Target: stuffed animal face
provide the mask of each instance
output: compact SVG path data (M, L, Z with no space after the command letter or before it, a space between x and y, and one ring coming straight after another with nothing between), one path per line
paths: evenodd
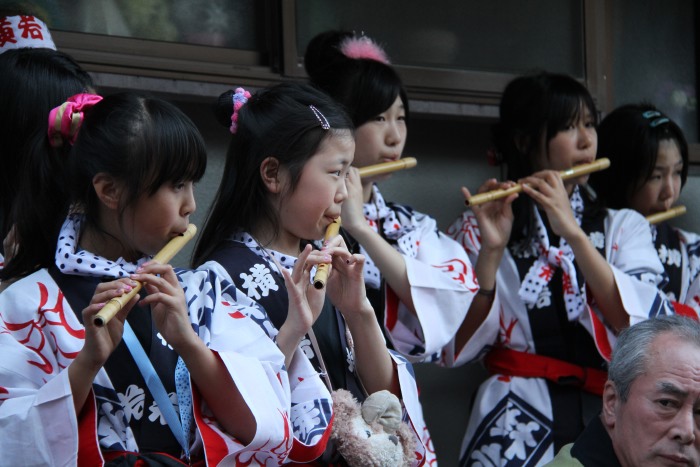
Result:
M397 397L387 391L380 391L369 396L362 406L347 390L339 389L333 392L333 400L334 418L332 432L332 439L345 460L351 467L409 467L415 459L415 441L413 433L406 423L401 422L401 406Z
M365 457L359 465L370 466L380 466L384 467L393 466L402 466L404 462L404 450L398 437L394 434L386 433L383 427L377 423L370 425L365 420L360 417L355 417L351 422L351 427L350 434L354 440L346 444L345 451L356 448L359 452L353 452L352 457Z

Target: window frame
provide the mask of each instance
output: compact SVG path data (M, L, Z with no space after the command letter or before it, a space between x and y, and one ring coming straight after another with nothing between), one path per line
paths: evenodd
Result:
M52 34L58 47L75 58L87 70L93 74L97 85L152 90L187 98L217 96L221 91L221 85L261 87L287 80L306 80L300 51L296 50L296 0L264 0L265 6L267 51L247 51L217 47L55 30ZM433 115L495 120L502 90L516 74L397 65L397 69L405 83L413 112ZM611 4L603 0L582 0L583 20L584 74L581 79L587 86L603 114L612 109L614 76L612 64ZM690 161L700 165L700 142L690 142ZM696 30L696 49L700 50L700 31ZM700 60L696 65L700 81Z

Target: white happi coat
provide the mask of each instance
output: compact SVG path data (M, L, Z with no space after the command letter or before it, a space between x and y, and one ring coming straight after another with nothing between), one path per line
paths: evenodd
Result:
M695 233L669 226L672 232L676 234L680 241L680 248L676 249L663 244L655 246L660 260L665 268L679 267L681 273L679 286L680 292L679 297L672 293L667 292L668 298L673 301L690 307L693 311L688 313L689 316L697 318L700 313L700 236ZM656 242L657 227L652 225L652 236ZM682 311L677 308L678 313Z
M98 403L92 391L79 418L75 412L67 368L83 346L84 329L68 302L47 270L42 269L12 284L0 296L0 443L1 463L7 465L99 465L103 463L101 448L118 446L124 450L138 451L134 437L123 415L129 409L115 400L105 406ZM208 465L278 465L289 459L304 461L319 455L323 451L329 432L331 398L309 362L297 357L289 375L284 366L284 356L258 325L246 316L256 305L233 287L226 273L214 262L194 271L176 270L185 293L193 327L201 338L221 359L256 419L257 429L253 440L246 446L223 431L193 385L194 415L197 430L191 449L195 453L204 451ZM109 376L102 367L92 386L114 391ZM296 404L306 405L311 410L291 416L290 407ZM119 396L118 401L124 402L127 398Z
M415 311L415 315L402 303L387 284L385 288L384 326L395 349L411 361L435 361L440 357L443 347L451 341L464 318L478 287L472 264L465 251L458 242L438 230L436 220L425 214L417 212L406 206L386 202L375 184L371 200L364 205L364 213L369 225L392 245L404 258ZM365 280L367 288L379 289L381 285L381 274L360 244L360 251L366 258Z
M472 410L461 453L462 465L540 465L552 459L555 454L551 440L552 407L545 379L539 378L527 378L494 374L479 387ZM659 315L672 313L672 306L656 286L661 280L663 269L654 251L648 224L642 216L631 210L608 210L604 220L604 232L587 232L590 239L597 248L602 248L604 243L605 258L612 267L615 282L631 324ZM519 294L521 278L510 251L507 247L497 273L495 298L487 318L463 348L445 352L443 363L448 366L458 365L481 358L494 346L532 353L536 347L528 318L528 308ZM602 357L608 360L616 339L614 334L604 323L592 299L589 295L582 311L576 319L589 333ZM471 211L466 211L446 232L462 244L472 261L476 261L480 247L480 234L476 218ZM540 309L540 301L548 302L549 292L545 286L535 307Z
M233 277L240 278L233 281L242 290L246 290L249 298L254 299L262 305L257 308L257 314L250 316L272 335L276 335L278 331L267 318L263 324L260 318L269 314L281 314L286 317L287 310L269 309L273 304L267 300L281 295L287 297L287 291L278 266L291 270L298 258L268 249L263 249L248 233L236 233L230 240L229 245L236 245L241 249L248 249L250 254L244 255L236 250L223 250L211 258L229 265L228 273ZM403 410L402 418L413 430L416 442L414 467L425 466L434 466L437 462L429 431L424 419L414 372L411 363L399 353L387 350L392 358L397 372ZM331 306L331 311L338 315L339 325L334 331L333 339L341 343L343 355L333 355L325 354L322 358L327 366L334 365L342 365L345 372L355 385L362 386L354 364L354 348L342 314ZM316 349L308 337L301 341L297 351L309 356L312 360L319 357ZM236 267L240 270L231 269Z

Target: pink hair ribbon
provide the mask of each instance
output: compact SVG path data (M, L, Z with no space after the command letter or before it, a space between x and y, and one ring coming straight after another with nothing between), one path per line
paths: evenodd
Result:
M100 95L82 93L70 97L66 102L50 111L48 125L48 134L51 146L56 147L61 147L65 139L72 145L74 144L80 127L84 118L83 111L95 105L103 99Z
M231 122L230 131L233 135L237 132L238 126L237 124L238 120L238 116L240 108L251 98L251 93L247 91L241 87L236 88L232 98L233 100L233 112L231 116Z

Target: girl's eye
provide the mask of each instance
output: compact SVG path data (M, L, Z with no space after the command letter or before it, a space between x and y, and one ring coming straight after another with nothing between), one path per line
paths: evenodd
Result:
M343 170L337 170L332 173L332 174L336 176L340 176L340 175L342 171Z

